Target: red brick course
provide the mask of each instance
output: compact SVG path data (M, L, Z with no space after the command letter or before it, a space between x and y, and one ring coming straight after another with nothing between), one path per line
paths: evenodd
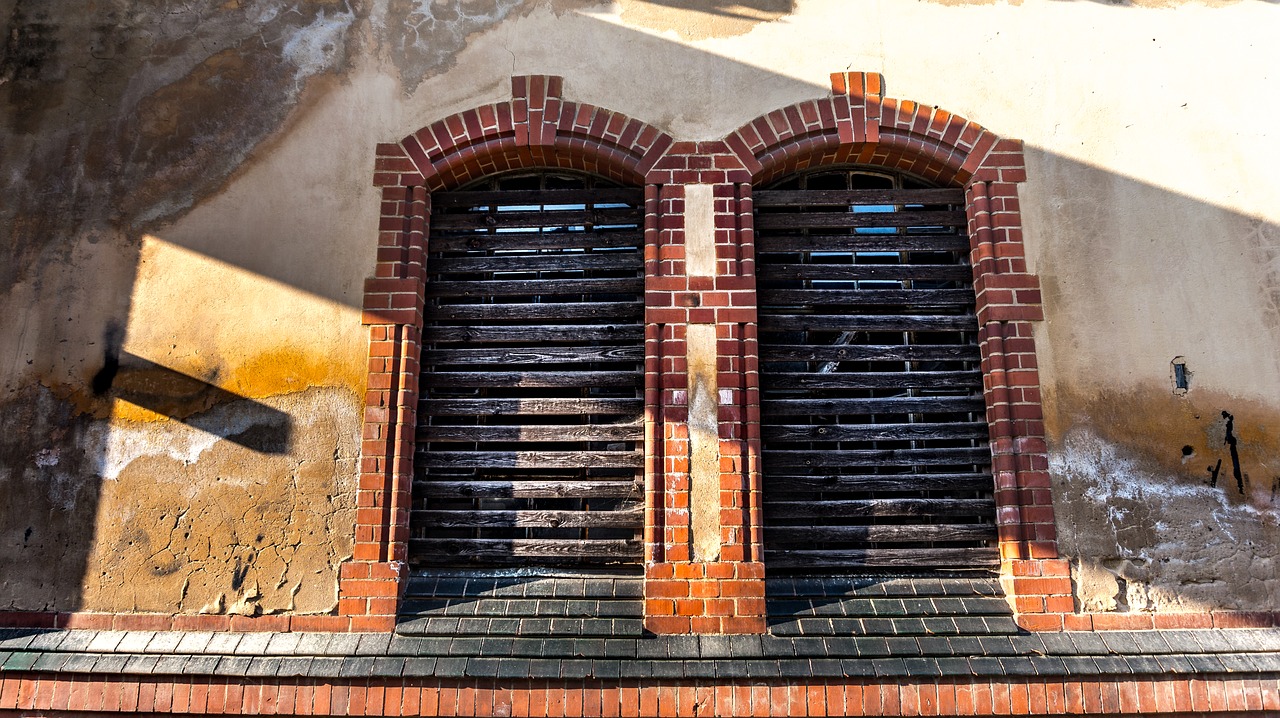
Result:
M67 711L90 711L98 713L393 716L691 716L821 716L912 715L1001 716L1085 714L1169 715L1206 714L1244 716L1280 710L1280 678L1274 677L1136 677L1128 680L1011 678L994 683L982 679L929 681L780 683L723 681L712 683L537 681L494 682L396 679L334 680L204 678L148 676L45 675L17 673L0 678L0 715L25 715Z

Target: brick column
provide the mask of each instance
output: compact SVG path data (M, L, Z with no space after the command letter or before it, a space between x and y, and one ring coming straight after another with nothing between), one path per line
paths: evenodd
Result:
M1074 610L1069 565L1058 553L1049 478L1037 362L1031 322L1044 320L1038 278L1027 271L1023 249L1016 183L1025 179L1020 143L1004 140L995 143L967 190L980 343L992 451L1003 584L1018 616L1019 625L1032 630L1063 630L1064 616Z
M377 180L389 183L384 187L375 275L366 281L363 320L370 330L370 348L357 503L356 537L352 559L340 566L339 617L349 619L353 631L383 631L393 629L404 577L409 535L409 518L422 324L426 225L430 211L429 196L419 180L415 186L400 182L418 180L413 163L397 145L380 145Z
M657 633L742 633L765 631L763 566L760 553L758 473L758 395L755 366L756 301L750 231L750 184L740 159L723 142L674 143L648 173L646 295L648 405L654 421L648 501L650 523L645 566L646 628Z

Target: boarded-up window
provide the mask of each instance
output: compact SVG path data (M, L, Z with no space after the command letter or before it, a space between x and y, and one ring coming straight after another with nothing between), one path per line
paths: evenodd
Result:
M546 172L493 178L463 191L434 193L428 250L425 318L410 562L419 566L637 565L641 555L643 436L643 269L641 219L642 190L609 186L589 176Z
M988 567L997 563L990 465L971 274L962 190L929 188L900 176L855 169L829 169L795 176L755 194L760 312L765 560L771 570L861 570L871 567Z

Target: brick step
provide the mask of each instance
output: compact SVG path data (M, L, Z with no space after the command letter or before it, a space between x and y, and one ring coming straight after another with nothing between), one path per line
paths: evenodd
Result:
M773 578L766 582L766 608L770 633L781 636L1005 635L1017 633L1018 629L996 578L989 576L932 576L862 576Z
M420 573L410 577L396 630L398 634L409 636L452 636L589 637L638 636L643 633L643 581L640 577L563 572L549 575L516 575L461 573Z

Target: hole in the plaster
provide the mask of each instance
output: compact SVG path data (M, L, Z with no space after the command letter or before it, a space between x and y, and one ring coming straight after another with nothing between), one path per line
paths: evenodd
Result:
M1191 457L1194 453L1194 448L1189 445L1184 445L1182 448L1182 455L1185 457Z
M1171 365L1172 377L1174 386L1173 390L1175 395L1185 395L1189 388L1189 384L1191 372L1188 370L1185 358L1181 356L1173 358Z

